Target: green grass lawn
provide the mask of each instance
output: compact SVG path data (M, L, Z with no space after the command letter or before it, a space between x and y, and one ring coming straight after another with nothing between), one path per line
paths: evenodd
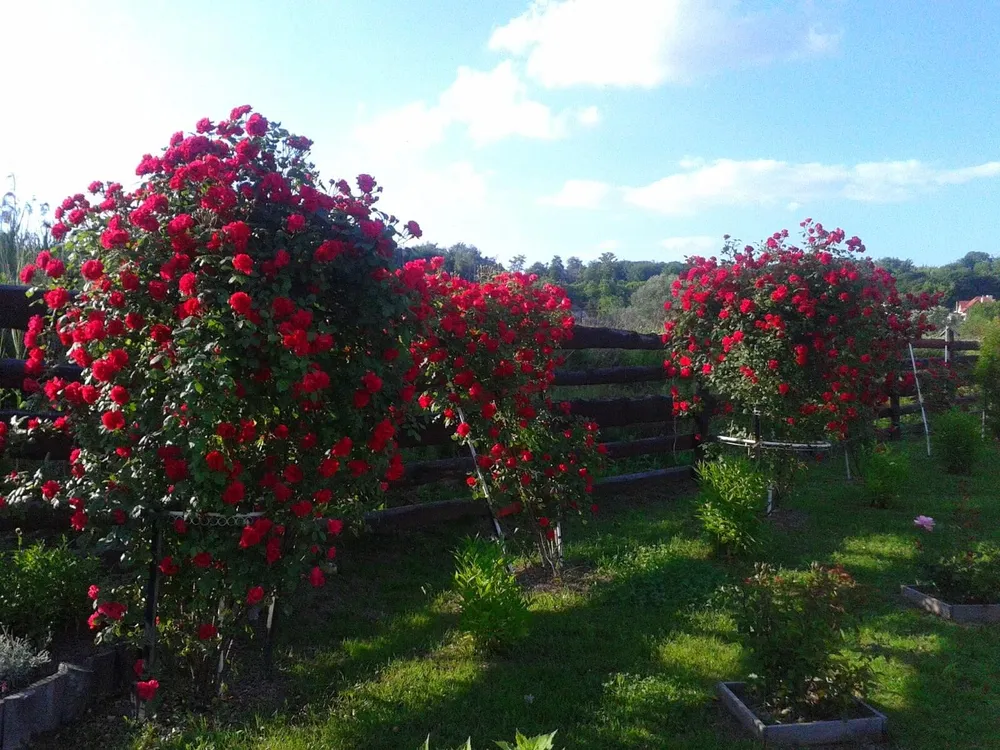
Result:
M742 652L728 616L712 599L717 588L747 570L714 558L693 520L690 492L634 495L607 501L598 519L566 529L568 570L561 583L529 583L532 617L529 637L509 655L488 659L479 656L455 629L457 615L450 592L451 550L463 528L359 540L343 548L343 571L313 608L283 621L278 676L272 683L246 674L231 698L211 714L199 717L172 714L144 728L98 710L84 723L44 742L42 747L329 748L337 750L416 749L430 733L434 748L453 748L471 734L476 748L491 747L493 739L511 739L516 729L533 734L559 729L557 746L570 750L622 748L688 748L702 750L758 747L722 714L712 698L715 681L743 677ZM902 606L898 588L915 577L912 519L921 512L947 524L960 506L980 510L980 534L1000 539L1000 456L994 451L971 478L959 479L942 474L916 441L907 444L913 465L905 498L887 511L868 508L855 485L844 481L842 460L815 466L785 508L766 557L792 567L815 561L844 564L864 585L866 606L862 643L874 650L877 687L869 699L890 716L890 747L931 750L1000 747L1000 627L961 627Z

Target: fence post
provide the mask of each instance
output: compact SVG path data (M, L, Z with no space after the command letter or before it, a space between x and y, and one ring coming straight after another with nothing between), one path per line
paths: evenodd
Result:
M956 339L954 329L949 326L946 326L944 331L945 335L944 362L948 365L951 362L953 355L951 350L952 346Z
M899 440L901 436L900 399L899 394L895 391L890 394L890 417L891 421L890 434L890 440Z

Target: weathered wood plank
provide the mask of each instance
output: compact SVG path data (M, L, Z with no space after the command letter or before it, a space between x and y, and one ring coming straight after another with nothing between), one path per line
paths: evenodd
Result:
M607 428L649 423L670 421L674 419L673 408L673 401L670 397L653 395L644 397L609 399L579 399L570 401L571 413L595 421L601 428Z
M650 395L640 397L612 399L581 399L569 400L571 414L593 420L602 428L620 427L628 425L670 421L674 420L672 399L667 396ZM402 447L414 447L443 445L451 442L452 429L446 428L441 422L429 424L418 437L407 434L401 435L399 442Z
M464 479L475 468L471 455L453 458L406 463L404 475L398 486L408 488L448 480ZM694 434L679 434L624 441L606 442L607 457L611 459L620 459L645 455L670 454L694 449L696 443Z
M15 359L1 359L0 364L0 387L18 389L22 388L25 377L24 370L26 361ZM46 378L57 377L67 381L76 381L81 378L82 370L78 365L60 365L46 372Z
M926 349L942 349L949 348L954 351L965 350L978 350L980 346L978 341L972 341L958 340L951 342L947 342L942 339L918 339L910 342L915 350Z
M19 330L25 330L31 316L45 312L44 300L39 296L29 299L27 295L28 287L11 285L0 285L0 328L9 328Z
M580 326L575 326L573 338L562 343L561 348L568 350L593 349L661 350L665 348L660 336L653 334L642 334L632 331L616 329Z
M483 503L466 500L448 500L397 507L365 514L365 522L372 530L397 530L417 528L462 519L485 518L489 515ZM683 482L693 477L692 466L682 466L605 478L595 483L595 496L608 498L620 492L639 487Z
M559 386L575 386L663 381L666 377L663 366L627 366L576 371L556 370L554 385Z

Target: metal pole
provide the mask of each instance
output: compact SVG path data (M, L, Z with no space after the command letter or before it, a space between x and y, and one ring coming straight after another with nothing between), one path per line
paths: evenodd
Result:
M477 453L471 440L465 439L465 443L469 449L474 465L478 481L484 494L489 515L492 522L497 539L502 541L504 537L502 529L494 513L487 483L478 462ZM461 407L456 406L457 413L461 421L465 423L465 418Z
M920 407L925 432L927 455L931 457L931 444L929 434L929 429L921 390L915 360L912 344L909 344L909 350Z
M753 413L752 422L752 426L754 438L754 457L759 469L762 456L763 447L761 417L759 409L755 409ZM773 483L769 483L768 490L766 508L766 514L771 515L774 509L775 503L775 488Z

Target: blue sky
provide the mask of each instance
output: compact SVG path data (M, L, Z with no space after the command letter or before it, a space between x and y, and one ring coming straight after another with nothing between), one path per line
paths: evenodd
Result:
M717 249L724 233L755 241L808 216L862 237L873 255L908 257L920 263L946 263L973 249L999 254L996 232L1000 178L1000 3L970 0L964 2L652 0L430 0L224 1L34 0L3 9L6 80L0 129L0 175L17 174L19 193L55 203L97 178L131 183L141 154L158 151L176 129L191 129L199 117L221 118L243 102L316 142L313 155L324 177L347 177L369 171L384 187L383 210L422 223L427 239L445 244L465 241L504 261L519 253L545 262L555 254L589 260L609 250L626 259L672 260Z

